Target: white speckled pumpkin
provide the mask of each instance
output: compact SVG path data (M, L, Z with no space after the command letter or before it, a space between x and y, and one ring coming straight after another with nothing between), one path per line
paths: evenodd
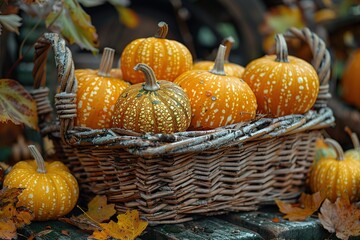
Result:
M38 221L53 220L65 215L73 209L77 202L79 195L79 189L78 184L75 178L64 164L58 161L50 162L45 162L35 146L31 145L28 147L36 160L21 161L15 164L10 171L5 177L3 185L9 188L24 188L23 192L19 195L19 205L25 206L33 212L34 216L34 220Z
M128 44L123 51L121 57L120 62L123 78L125 81L129 81L133 84L143 82L145 81L144 75L140 72L137 72L133 69L136 64L143 63L151 67L158 79L163 79L168 81L172 81L182 73L192 68L193 62L192 55L186 46L175 40L166 39L168 31L168 25L164 22L159 22L158 27L158 31L155 37L142 38L136 39Z
M77 126L88 127L95 129L104 128L109 128L111 124L111 118L117 98L121 94L123 90L130 86L130 84L118 78L116 72L112 67L114 55L114 50L110 48L105 48L102 57L99 69L98 70L92 69L79 69L75 70L75 75L78 81L77 96L77 113L76 124Z
M203 70L191 70L184 73L177 78L174 82L184 89L189 97L192 111L191 122L189 129L194 130L211 129L255 118L257 106L256 97L246 82L239 78L232 76L227 76L224 71L224 56L226 49L225 45L220 45L213 69L209 71Z
M134 68L136 71L141 70L145 76L145 83L141 83L135 84L124 90L124 91L120 96L116 104L113 116L113 127L123 128L137 132L144 133L170 133L186 131L190 123L191 113L190 104L187 94L177 85L170 81L162 80L157 80L153 71L147 64L139 63Z
M247 65L243 74L243 80L247 82L255 94L257 99L258 107L258 112L273 117L277 117L292 114L302 114L311 109L317 98L319 89L319 79L314 67L307 62L299 58L292 56L288 56L287 46L284 38L282 34L276 34L276 55L269 55L254 60Z
M359 159L355 158L353 154L344 154L340 145L334 139L325 139L324 141L328 146L333 148L337 155L335 159L333 156L325 156L323 157L312 165L309 175L309 185L312 192L322 191L326 194L327 198L333 202L335 202L337 198L345 194L349 196L350 201L354 202L360 200L360 163Z

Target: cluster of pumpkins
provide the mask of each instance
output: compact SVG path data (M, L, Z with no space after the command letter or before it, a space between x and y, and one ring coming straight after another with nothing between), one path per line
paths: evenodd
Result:
M123 51L120 58L120 66L118 70L112 68L112 59L114 54L112 49L105 49L99 70L83 69L76 70L75 74L78 81L76 125L95 129L116 127L131 130L142 133L171 133L189 130L207 130L239 122L252 120L259 114L275 117L292 114L303 114L311 108L316 100L319 89L319 81L318 76L314 68L304 60L288 55L285 39L281 34L277 35L277 54L266 56L254 60L245 67L229 62L228 57L233 42L231 38L225 39L218 49L217 58L213 61L202 61L194 63L192 55L185 45L175 40L165 39L168 32L168 25L164 22L159 22L157 34L153 37L136 39L128 44Z
M165 38L168 31L168 25L160 21L157 35L153 37L137 39L127 45L121 56L121 80L117 69L112 69L114 50L105 48L99 70L84 69L76 70L75 74L78 81L76 125L89 127L94 129L116 127L132 130L137 132L170 133L192 129L197 130L214 128L243 121L248 121L255 118L258 113L274 117L292 114L302 114L310 109L316 100L319 89L319 80L315 69L305 61L288 55L285 39L281 34L277 35L276 55L269 55L252 61L245 67L229 62L228 58L233 40L229 37L220 45L215 61L205 61L194 63L190 51L181 43ZM34 220L44 220L55 219L69 213L76 204L79 196L79 188L75 178L64 164L58 161L46 163L34 146L28 146L35 160L18 162L6 176L4 182L5 187L19 187L24 189L19 198L19 204L28 207L34 214ZM327 178L324 171L334 165L339 166L339 172L348 161L337 161L336 156L330 153L317 163L318 168L313 167L310 183L314 192L325 185L330 186L328 194L335 197L344 190L355 193L352 200L358 199L360 191L354 189L352 184L355 180L356 189L359 189L360 161L350 164L359 164L359 170L352 170L353 178L344 177L344 185L336 187L336 172ZM353 158L354 154L347 153L345 158ZM344 158L339 149L337 158Z

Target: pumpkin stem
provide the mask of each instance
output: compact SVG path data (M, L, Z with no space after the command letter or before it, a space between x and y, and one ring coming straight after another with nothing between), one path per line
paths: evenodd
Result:
M346 125L345 130L347 132L351 139L354 147L354 149L360 149L360 142L358 137L356 133L352 132L352 130L348 127Z
M275 38L276 40L276 60L274 61L281 62L289 62L288 59L288 50L286 42L284 37L283 34L276 34Z
M226 50L224 58L224 62L227 63L229 62L229 58L231 49L234 43L235 42L233 37L232 36L228 36L230 37L225 38L222 42L221 44L225 46L226 46Z
M37 172L40 173L46 173L45 165L44 160L42 156L38 150L34 145L29 145L28 147L30 151L36 162L38 169L37 167Z
M224 69L224 60L225 54L227 47L221 44L220 44L215 61L214 66L210 72L214 74L221 75L226 75Z
M112 68L114 56L115 50L111 48L106 47L104 50L101 60L100 66L98 71L98 75L101 76L106 77L110 77L110 72Z
M168 33L168 24L165 22L162 21L158 23L158 30L156 35L154 36L157 38L162 38L162 39L166 38L166 37Z
M134 68L134 70L138 71L139 70L143 72L145 76L145 83L143 87L144 90L151 91L156 91L160 89L160 85L157 82L157 78L156 80L155 74L151 67L143 63L138 63Z
M344 160L344 152L342 148L338 142L330 138L326 138L325 140L324 138L324 142L335 150L337 157L336 159L339 160Z

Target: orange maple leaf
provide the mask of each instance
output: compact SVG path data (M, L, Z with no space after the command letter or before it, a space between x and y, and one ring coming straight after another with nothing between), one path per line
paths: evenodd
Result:
M324 228L328 230L331 234L335 232L337 237L340 239L347 240L351 236L360 236L360 221L359 223L360 215L360 210L355 203L350 203L349 197L345 195L338 199L333 203L327 199L323 203L320 210L319 217L320 221Z
M325 198L325 195L320 193L321 192L319 192L312 194L308 194L302 193L298 204L293 204L287 203L277 199L275 201L277 205L279 208L280 212L281 212L287 215L283 216L283 218L292 221L300 221L304 220L310 216L315 212L318 210Z
M133 240L143 232L146 228L148 224L146 221L140 219L138 210L128 210L125 214L120 214L117 216L118 222L111 221L108 223L101 223L100 225L103 231L95 231L91 237L98 239L107 239L108 237L112 237L121 240Z

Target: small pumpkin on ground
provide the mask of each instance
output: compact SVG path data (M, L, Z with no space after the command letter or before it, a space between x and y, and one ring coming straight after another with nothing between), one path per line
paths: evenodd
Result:
M360 200L360 163L359 159L354 158L352 154L344 154L344 153L339 143L332 139L325 139L324 141L328 146L333 148L336 153L336 157L330 156L325 156L313 164L309 173L309 187L313 193L320 191L323 191L327 198L333 202L335 202L337 198L345 194L349 196L350 201L354 202Z
M168 81L172 81L182 73L192 68L193 62L192 55L186 46L175 40L166 39L168 31L168 25L164 22L158 22L158 31L154 38L152 37L136 39L128 44L123 51L120 60L120 64L124 80L131 82L133 84L143 82L145 79L143 74L135 71L133 68L137 63L143 63L152 68L155 74L158 79L165 79Z
M136 71L141 70L145 76L145 84L141 83L135 84L126 89L119 97L115 106L113 117L113 127L123 128L137 132L144 133L171 133L184 131L189 127L191 115L190 103L186 93L177 85L172 82L164 80L157 80L153 71L150 66L139 62L134 68Z
M174 82L184 89L189 97L191 103L192 115L190 129L194 130L207 129L211 129L243 121L251 120L255 118L257 105L255 96L248 84L241 79L236 77L226 75L224 71L224 57L226 49L225 45L220 45L213 69L209 71L203 70L191 70L184 73L177 78Z
M224 70L226 75L241 78L243 73L245 69L244 67L238 64L230 62L229 59L231 49L234 43L234 39L232 37L228 37L223 40L222 45L226 46L226 50L224 58ZM193 70L211 70L213 67L215 62L213 61L199 61L193 64Z
M34 213L34 220L39 221L54 220L67 214L73 209L77 202L79 195L79 189L78 184L75 178L70 172L68 168L60 161L44 162L44 160L34 145L29 145L29 148L35 160L21 161L15 164L10 171L5 177L3 185L9 188L24 188L23 192L19 195L19 205L29 208Z
M360 96L359 92L360 86L360 75L359 71L360 67L360 49L358 49L353 52L348 61L343 72L343 74L341 80L342 94L341 94L344 101L348 103L353 105L359 109L360 109Z
M130 86L130 84L116 77L116 72L112 67L114 55L114 50L110 48L105 48L100 65L99 70L89 69L83 69L75 70L75 75L78 81L77 98L77 112L76 125L79 126L88 127L96 129L103 128L109 128L111 125L111 117L114 109L113 109L118 97L122 92L125 89Z
M317 98L319 90L319 78L314 67L307 62L299 58L293 56L289 56L287 46L284 38L282 34L276 34L276 55L270 55L259 58L252 61L246 66L243 76L244 81L247 82L256 95L258 106L258 113L265 114L271 117L278 117L291 114L303 114L311 109Z

